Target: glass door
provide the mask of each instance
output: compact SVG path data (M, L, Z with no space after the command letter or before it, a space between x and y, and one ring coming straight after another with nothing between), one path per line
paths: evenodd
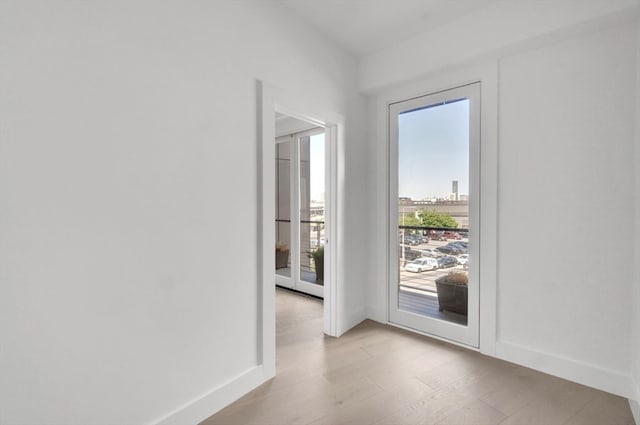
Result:
M324 252L325 230L324 208L325 188L325 138L324 129L318 128L313 130L278 138L276 144L276 284L285 287L319 297L324 296Z
M390 294L389 318L391 322L450 340L477 347L479 339L479 275L478 271L479 187L479 118L480 82L391 104L389 108L390 150L390 232L389 236Z

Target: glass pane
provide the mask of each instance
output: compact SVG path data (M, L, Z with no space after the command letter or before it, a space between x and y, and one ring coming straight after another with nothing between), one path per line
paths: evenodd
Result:
M324 279L324 208L325 178L324 174L325 168L325 139L323 133L309 137L299 138L300 172L300 191L299 195L300 203L300 280L316 284L323 285Z
M290 222L291 220L290 214L291 202L290 190L291 178L290 142L276 143L276 215L276 273L280 275L291 277L290 262L291 232Z
M401 113L398 117L399 140L398 153L398 206L399 280L398 309L463 325L467 325L467 288L469 255L468 250L469 204L469 99L463 99Z

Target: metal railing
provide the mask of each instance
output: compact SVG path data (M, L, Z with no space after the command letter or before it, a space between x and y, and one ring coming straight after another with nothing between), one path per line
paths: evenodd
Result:
M300 265L301 271L315 273L315 267L312 261L307 254L324 245L324 234L325 222L317 220L300 220ZM290 247L291 245L291 232L290 228L291 220L287 219L276 219L276 241L283 243Z
M399 282L401 290L421 291L434 294L436 290L436 279L447 274L452 270L466 272L469 260L468 249L468 242L469 228L456 228L425 226L408 226L398 225L398 238L396 242L398 249ZM431 257L433 260L424 260L423 257Z
M435 252L434 249L440 251L443 255L448 254L455 255L468 254L468 248L467 246L455 248L451 246L451 242L461 241L467 244L469 229L463 228L438 227L428 226L412 226L398 225L398 232L399 256L402 261L400 266L404 266L408 261L412 261L420 257L425 256L425 249L429 252ZM428 245L430 241L447 242L443 244L438 243L437 246Z

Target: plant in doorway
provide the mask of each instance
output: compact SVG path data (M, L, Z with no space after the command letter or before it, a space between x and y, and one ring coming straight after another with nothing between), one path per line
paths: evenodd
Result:
M276 269L287 268L289 259L289 249L286 243L280 242L276 242Z
M313 260L316 274L316 282L323 285L324 275L324 246L322 245L316 249L307 253L308 257Z
M436 282L439 306L439 311L448 311L464 315L466 316L468 311L467 307L468 303L468 277L467 273L458 271L453 271L448 274L437 279Z

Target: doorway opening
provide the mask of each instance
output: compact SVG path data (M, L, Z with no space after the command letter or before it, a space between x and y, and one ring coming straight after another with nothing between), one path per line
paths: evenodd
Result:
M325 262L325 219L326 167L325 154L326 148L325 129L276 112L275 181L275 191L276 285L320 298L324 298Z
M258 330L257 349L258 362L265 380L275 376L276 308L276 270L275 266L276 228L276 140L278 136L294 134L318 128L324 129L326 158L325 165L324 242L323 316L324 334L331 336L339 336L338 291L345 272L337 260L339 252L343 246L343 241L337 228L343 214L340 201L344 192L343 163L341 159L344 151L344 116L317 106L313 100L303 94L289 94L262 81L257 81L257 120L258 126L257 139L258 173L257 177L258 195L257 251L258 256L257 321ZM295 122L304 126L284 131L284 121ZM294 118L286 121L282 116Z

